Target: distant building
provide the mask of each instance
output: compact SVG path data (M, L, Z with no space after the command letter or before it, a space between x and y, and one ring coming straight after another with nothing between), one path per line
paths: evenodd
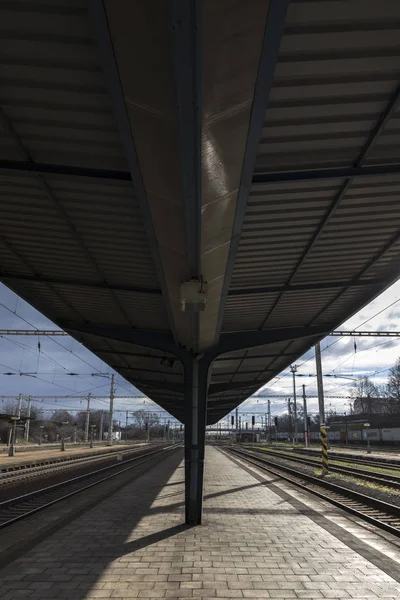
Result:
M354 402L353 409L353 414L392 414L396 413L400 411L400 406L398 401L394 398L363 397L357 397Z

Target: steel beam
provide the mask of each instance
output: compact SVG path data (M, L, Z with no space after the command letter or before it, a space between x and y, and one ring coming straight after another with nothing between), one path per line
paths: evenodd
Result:
M173 65L178 122L181 190L184 220L186 259L186 279L200 279L202 275L201 268L201 187L202 109L201 105L202 67L202 0L171 0L170 7L172 26ZM194 313L190 319L191 345L194 352L199 351L200 317L199 313Z
M242 360L245 356L239 356L239 357L223 355L224 356L217 357L214 362L229 362L237 360ZM262 354L256 354L245 357L250 360L254 359L275 358L277 353L264 353ZM299 353L286 353L282 356L294 357L293 356L297 357Z
M58 323L63 329L72 333L75 337L79 334L84 335L91 335L121 341L170 353L180 358L186 358L186 351L176 344L171 334L162 332L141 330L122 326L68 322L62 322Z
M252 178L252 185L262 185L272 183L286 183L327 179L333 180L362 177L387 176L400 173L400 163L385 163L357 168L353 167L338 167L307 170L268 172L262 173L255 173ZM78 177L132 182L131 172L89 168L55 164L2 159L0 163L0 168L2 175L29 174Z
M343 179L348 179L358 177L364 177L387 176L396 174L400 174L400 163L393 163L389 164L380 164L362 167L338 167L307 170L288 171L257 173L253 174L253 185L263 185L271 183L292 183L304 181L316 181L326 179L334 180Z
M253 388L257 382L256 383L254 379L250 381L234 382L219 383L211 384L209 387L208 392L209 396L215 395L229 391L237 390L243 388ZM259 383L262 385L262 382Z
M170 5L172 24L173 50L173 60L175 79L175 84L178 112L179 140L181 171L181 184L183 200L185 225L185 238L187 254L188 277L201 277L200 259L201 229L201 87L201 55L202 3L197 0L171 0Z
M0 160L0 170L4 171L2 175L8 174L11 175L20 174L53 175L64 176L81 177L97 179L104 179L120 181L132 181L131 174L125 171L118 171L105 169L85 168L68 165L63 165L47 163L40 163L28 161L6 160Z
M198 359L194 356L184 362L185 382L185 520L187 524L193 526L201 524L202 514L205 442L205 432L207 416L207 392L210 363L206 358Z
M231 240L222 290L215 339L215 343L218 342L222 326L226 302L231 281L244 220L248 198L251 187L257 152L273 83L273 79L285 23L289 0L270 0L261 53L255 88L241 176Z
M159 281L163 294L166 312L168 316L169 325L174 339L177 340L177 333L174 320L164 271L150 209L137 155L125 102L125 98L120 79L106 13L104 1L98 0L90 0L88 4L90 17L99 53L101 64L121 139L129 167L135 194L141 210L148 242Z
M205 353L214 358L221 354L253 348L279 342L311 337L320 338L327 335L330 331L329 327L323 326L316 326L314 327L307 326L303 327L290 327L279 329L275 329L248 331L221 334L218 344Z
M149 387L162 390L180 393L184 393L184 388L183 384L165 382L161 381L145 379L134 377L130 377L129 379L132 384L139 388L142 386L145 387ZM129 369L129 367L113 367L114 369L119 371L123 369ZM142 370L139 367L138 371Z
M378 287L382 286L383 282L372 280L366 280L356 281L352 280L350 281L334 281L328 282L297 284L289 284L277 286L260 287L252 288L241 288L228 290L228 296L259 295L273 293L278 293L313 290L333 289L337 288L346 287L371 286Z
M156 288L144 288L137 286L131 286L123 284L114 284L104 281L96 282L85 280L77 280L52 277L51 278L38 275L12 274L0 272L0 279L6 281L11 280L15 281L39 283L77 287L86 287L90 288L108 290L126 292L161 295L162 291Z

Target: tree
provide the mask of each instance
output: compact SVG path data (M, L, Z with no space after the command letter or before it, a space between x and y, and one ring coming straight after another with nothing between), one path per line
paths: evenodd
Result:
M351 394L352 398L359 398L380 397L380 390L371 380L368 376L361 376L353 384L351 390Z
M394 398L400 404L400 358L398 358L393 368L391 368L389 372L390 374L388 380L387 387L387 391L390 398Z
M150 429L155 437L160 437L160 421L159 416L155 413L143 410L139 410L132 413L135 425L138 431L137 432L138 437L143 437L147 435L147 431ZM132 435L135 435L136 433L133 427Z
M135 423L139 428L146 428L146 426L151 428L159 424L159 418L157 414L142 410L139 410L132 413Z
M50 442L54 442L60 440L63 432L65 440L70 440L73 436L75 428L75 422L76 420L74 416L66 410L59 409L54 411L49 421L43 422L44 426L43 433L46 439ZM69 425L62 425L63 422Z

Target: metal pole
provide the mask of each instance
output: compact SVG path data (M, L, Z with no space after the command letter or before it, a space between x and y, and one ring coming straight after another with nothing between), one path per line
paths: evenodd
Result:
M297 407L296 386L296 377L297 365L291 365L291 370L293 377L293 406L294 428L294 440L296 444L298 441L298 433L297 412Z
M269 398L267 401L267 420L268 438L268 442L271 443L271 402Z
M18 399L18 405L17 414L19 419L21 419L22 401L22 395L20 392ZM18 440L17 441L17 437L19 437L19 434L18 434L16 429L15 428L14 435L14 444L16 444Z
M238 438L239 420L239 413L238 408L236 408L235 413L235 424L236 436L236 440L234 441L238 442L239 441Z
M315 346L316 369L317 373L317 385L318 393L319 413L320 425L325 423L324 395L323 387L322 370L321 352L320 343L318 342Z
M303 400L304 420L304 437L305 447L307 448L309 444L308 443L308 431L307 410L307 403L305 390L305 386L303 383L302 387L303 391Z
M95 425L91 425L90 432L90 448L93 448L94 446L94 437Z
M114 375L113 373L111 377L110 396L109 418L109 427L108 444L106 444L112 446L113 442L113 422L114 400Z
M126 410L125 428L125 442L127 442L128 432L128 410Z
M10 442L8 456L10 457L14 457L15 455L15 449L16 429L16 424L18 419L16 415L13 419L11 434L11 440Z
M103 429L104 413L105 412L101 411L100 420L100 426L99 437L100 441L103 441Z
M289 438L289 443L292 439L293 432L292 429L292 418L291 405L291 401L289 397L288 400L288 420Z
M87 407L85 423L84 440L84 442L88 442L89 438L89 432L90 412L90 407L91 393L89 393L87 399Z
M325 427L321 427L320 430L320 435L322 450L322 476L327 475L329 470L328 465L328 450L327 435L327 431Z
M345 427L346 445L350 444L349 443L348 436L348 429L347 414L348 413L344 412L345 422Z
M209 382L209 375L210 363L208 359L195 357L184 360L185 404L185 523L191 525L200 525L202 514L203 488L204 458L207 414L207 393Z
M28 442L29 440L30 421L31 411L31 405L32 403L31 396L28 397L27 417L25 428L25 441Z

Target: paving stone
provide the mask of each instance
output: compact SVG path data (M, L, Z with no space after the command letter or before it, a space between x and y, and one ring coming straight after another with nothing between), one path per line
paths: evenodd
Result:
M259 481L213 448L207 448L206 477L203 526L189 529L183 525L183 466L179 455L168 457L164 463L146 473L92 510L86 513L0 572L0 600L16 600L20 598L43 600L48 598L78 600L145 598L207 599L250 598L314 599L337 598L341 600L400 598L400 584L373 563L378 548L392 559L387 559L381 553L382 568L391 569L394 560L398 561L400 570L400 551L388 541L383 542L371 531L367 533L372 553L361 555L280 496L276 487L261 485ZM347 525L342 513L337 512L337 522ZM356 533L362 529L352 523L352 530ZM314 499L309 504L315 506L318 501ZM336 510L330 506L330 515Z

